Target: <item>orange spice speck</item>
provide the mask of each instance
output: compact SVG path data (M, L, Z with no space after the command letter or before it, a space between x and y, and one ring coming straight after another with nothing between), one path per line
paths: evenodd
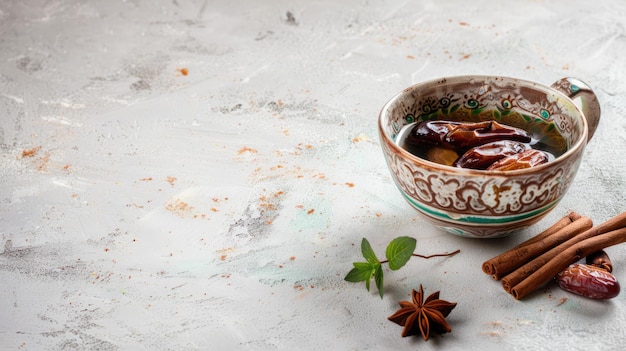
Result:
M316 209L309 209L307 212L307 214L313 214L315 210Z
M29 157L33 157L41 148L41 146L40 146L29 149L26 149L22 151L22 158Z
M175 181L176 183L177 178L171 176L167 176L166 179L167 182L170 183L171 186L174 186Z
M251 153L255 153L259 152L255 149L244 146L238 151L238 155L240 155L246 152Z
M354 187L354 183L348 182L344 183L349 187Z
M37 168L38 171L43 171L47 170L47 164L50 158L50 154L48 153L43 156L44 157L39 158L39 161L40 163Z

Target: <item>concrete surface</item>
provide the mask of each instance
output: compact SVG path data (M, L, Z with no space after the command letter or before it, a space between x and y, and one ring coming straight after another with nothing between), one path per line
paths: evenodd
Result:
M626 293L604 303L576 297L550 284L523 301L516 301L479 269L482 262L545 228L572 209L599 223L626 209L626 108L626 3L622 1L399 1L275 1L149 1L7 0L0 2L0 350L433 350L535 350L539 349L614 350L626 342ZM391 181L380 150L376 127L377 114L388 98L409 85L432 78L461 74L497 74L533 80L549 85L564 76L578 77L594 88L602 104L603 118L568 195L546 219L514 236L496 240L472 240L441 233L423 221L401 197ZM413 259L400 271L385 271L385 298L359 284L345 283L342 278L360 257L359 242L366 236L381 257L388 241L403 234L417 238L417 253L430 254L462 249L454 258ZM386 320L420 283L427 293L440 290L442 298L459 303L448 319L453 332L427 341L400 337L401 327ZM626 245L609 248L617 278L626 283Z

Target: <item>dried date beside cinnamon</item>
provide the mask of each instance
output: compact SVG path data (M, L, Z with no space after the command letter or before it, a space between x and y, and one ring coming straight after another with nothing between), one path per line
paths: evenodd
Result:
M525 130L501 124L495 121L473 122L433 121L423 121L416 124L412 129L407 137L407 143L417 146L437 146L455 150L458 152L462 152L470 148L496 141L505 140L512 140L526 143L532 141L532 136Z
M613 268L612 263L607 253L603 250L599 250L586 257L586 264L600 268L605 270L612 273Z
M457 167L476 169L486 169L495 162L507 156L515 155L523 152L529 149L529 146L523 143L509 140L502 140L475 147L469 150L456 160L454 164Z
M577 263L571 265L558 274L556 278L559 286L565 290L588 298L597 299L609 299L618 295L620 291L620 285L614 275L604 269L589 265Z

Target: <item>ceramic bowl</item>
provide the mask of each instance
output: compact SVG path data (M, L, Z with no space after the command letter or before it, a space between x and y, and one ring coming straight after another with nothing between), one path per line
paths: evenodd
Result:
M405 200L435 226L453 234L477 238L491 238L504 236L537 222L557 205L570 186L578 170L585 147L596 129L600 116L600 109L596 96L586 84L574 78L563 78L549 87L530 81L500 76L459 76L438 79L417 84L402 91L388 101L380 111L378 128L383 152L393 179ZM563 148L564 152L553 160L535 167L509 171L472 170L439 164L414 155L400 146L404 127L419 121L431 120L478 121L492 120L526 130L541 140L545 140Z

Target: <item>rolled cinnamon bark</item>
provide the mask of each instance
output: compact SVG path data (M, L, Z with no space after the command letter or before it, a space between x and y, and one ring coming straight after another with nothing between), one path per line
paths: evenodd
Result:
M626 211L597 226L591 228L577 235L537 257L509 274L502 279L502 285L505 291L511 292L513 288L532 274L540 269L549 262L566 250L576 244L590 238L622 228L626 227Z
M560 253L551 260L531 274L511 289L511 293L517 300L522 298L557 275L561 271L577 261L596 251L621 243L626 242L626 226L622 228L608 232L586 239L575 244Z
M592 227L592 220L588 217L573 212L564 217L552 226L541 233L513 248L483 263L482 268L484 272L491 275L494 279L498 280L541 254Z
M553 234L573 222L582 217L583 216L573 211L568 214L558 221L553 225L539 234L534 236L518 245L513 248L512 250L535 242L543 239L548 236Z

